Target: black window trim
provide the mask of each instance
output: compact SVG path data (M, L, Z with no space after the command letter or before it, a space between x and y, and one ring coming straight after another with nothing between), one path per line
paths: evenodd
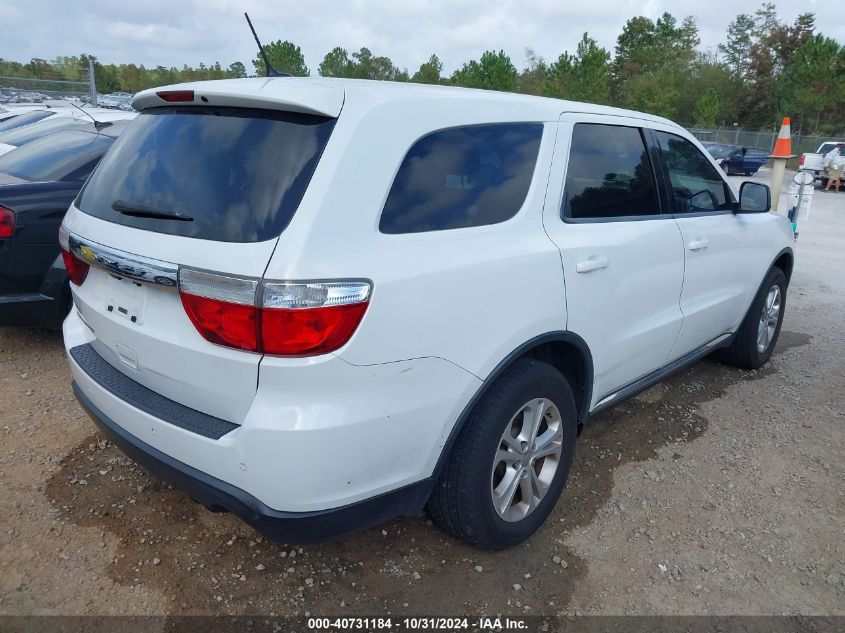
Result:
M565 224L598 224L603 223L663 220L672 219L673 215L665 211L669 208L665 185L661 177L657 177L660 172L655 166L656 148L650 133L650 129L644 126L624 123L586 120L576 120L572 122L569 148L566 158L566 172L563 177L563 184L558 205L558 215ZM659 212L655 214L590 218L574 218L566 216L563 203L566 190L566 177L568 172L571 153L572 135L577 124L599 125L634 128L638 130L642 141L647 151L658 203Z
M688 141L685 137L673 131L659 130L648 128L647 132L650 144L656 158L662 184L663 195L666 201L666 208L671 209L671 184L668 168L663 158L654 132L660 132L673 135ZM731 200L731 209L704 210L684 213L671 212L667 214L674 219L705 217L713 217L721 215L734 215L738 209L738 201L734 200L733 191L726 179L720 175L725 190ZM701 152L707 157L707 153Z

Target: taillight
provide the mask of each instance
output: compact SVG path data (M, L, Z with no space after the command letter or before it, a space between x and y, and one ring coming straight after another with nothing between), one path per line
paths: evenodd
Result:
M257 281L224 276L190 269L181 269L179 275L179 289L182 302L187 314L198 331L205 339L217 344L249 351L258 351L257 325L258 321L255 305L255 296L258 285Z
M168 91L157 91L156 95L165 101L170 102L194 102L195 94L193 90L170 90Z
M370 290L369 282L350 281L346 282L282 283L271 282L264 285L261 315L261 337L264 353L283 356L314 355L328 353L341 347L349 340L357 328L367 308Z
M0 205L0 238L9 238L13 236L15 229L15 215L12 210Z
M179 271L179 291L186 312L199 333L210 342L239 349L278 356L300 356L324 354L338 349L348 341L359 325L368 306L371 286L365 281L297 282L262 282L183 268Z
M67 231L61 226L59 233L59 241L63 259L68 277L71 282L77 286L81 286L87 276L89 268L89 264L71 253L69 243L69 237Z
M799 159L799 166L804 166L805 156L806 155L802 154Z
M206 340L217 344L249 351L257 351L257 312L254 306L246 306L214 299L182 293L181 298L186 312L196 328Z

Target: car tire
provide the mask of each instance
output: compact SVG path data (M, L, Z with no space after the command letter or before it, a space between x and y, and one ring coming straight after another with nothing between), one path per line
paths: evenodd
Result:
M730 346L720 352L719 357L723 362L745 369L758 369L768 361L776 345L783 320L786 304L787 281L783 270L775 267L768 272Z
M531 359L521 359L501 375L474 406L457 437L426 507L436 524L448 533L477 547L489 550L503 549L520 543L537 531L554 507L565 485L572 463L577 432L577 416L572 389L563 374L549 364Z
M730 175L729 163L726 161L720 162L720 166L723 171L726 175Z

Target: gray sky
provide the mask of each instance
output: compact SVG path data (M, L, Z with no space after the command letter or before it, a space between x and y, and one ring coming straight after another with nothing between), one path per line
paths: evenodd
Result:
M338 44L351 52L365 45L376 55L388 55L398 67L407 67L411 73L434 52L440 57L447 73L488 49L505 49L520 70L525 64L524 48L532 47L537 54L553 61L564 50L573 51L584 30L610 50L627 19L638 14L655 18L667 10L680 19L691 14L699 25L702 47L713 49L724 37L727 24L739 13L753 13L760 5L759 0L404 0L301 0L295 3L272 0L111 0L1 0L0 23L4 25L0 48L0 57L24 62L35 56L50 59L58 55L94 54L103 62L174 66L219 62L224 66L239 59L251 73L255 46L241 13L247 9L262 40L288 39L301 46L312 74L317 74L317 68L325 53ZM817 31L845 43L845 1L781 0L777 3L780 17L791 22L800 11L815 11Z

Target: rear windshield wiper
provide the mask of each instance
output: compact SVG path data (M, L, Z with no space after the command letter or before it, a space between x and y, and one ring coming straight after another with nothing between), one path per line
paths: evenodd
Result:
M111 205L114 210L124 215L136 217L184 221L193 221L193 217L174 211L165 211L156 209L142 205L132 204L120 200L116 200Z

